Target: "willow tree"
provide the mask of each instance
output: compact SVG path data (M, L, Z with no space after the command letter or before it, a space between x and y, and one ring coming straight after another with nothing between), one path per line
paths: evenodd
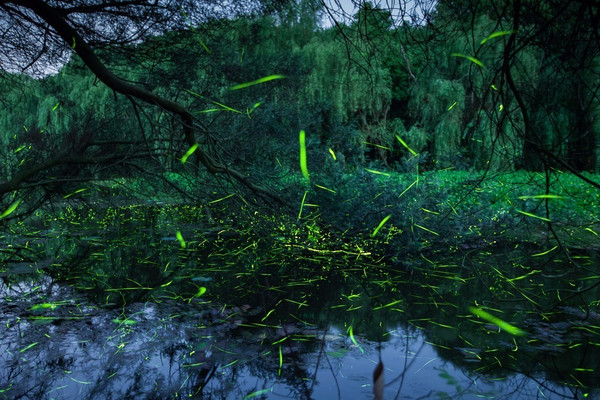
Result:
M513 148L513 167L526 169L541 170L554 167L570 171L598 187L599 185L579 173L596 169L598 132L596 127L598 96L597 84L600 73L597 62L600 46L598 31L600 12L596 3L583 1L567 2L557 1L537 2L521 0L506 1L500 4L489 1L459 1L445 0L439 2L432 23L457 40L448 45L447 53L457 55L470 67L466 76L473 89L474 106L472 115L478 116L475 126L487 126L479 120L485 115L496 128L488 138L493 142L504 143L501 149ZM453 47L458 42L465 43L460 51ZM468 137L486 134L475 130Z
M305 57L312 64L304 91L308 104L314 107L318 105L323 112L324 125L329 127L342 124L356 123L359 133L358 137L345 137L347 141L359 140L351 146L364 147L365 143L371 143L377 146L389 147L393 144L387 121L392 95L392 82L389 70L383 63L383 59L378 52L379 44L387 34L391 24L391 16L383 10L375 7L370 3L365 3L354 16L349 25L339 25L314 38L303 50ZM334 146L344 148L343 143L333 143ZM378 155L384 162L386 157L383 152ZM339 41L335 36L345 38Z
M169 117L171 122L155 129L166 129L165 135L175 134L183 139L175 157L179 157L191 148L198 162L210 173L224 175L237 181L260 196L268 196L268 191L241 172L229 166L215 148L200 140L200 136L208 134L208 130L185 105L179 98L166 96L156 91L151 78L143 82L133 82L123 77L112 61L119 58L128 57L135 51L135 45L152 36L176 29L189 29L209 20L269 11L271 6L266 2L229 2L223 7L215 7L212 2L158 0L153 2L138 0L88 1L0 0L0 26L3 26L0 68L7 79L12 79L8 74L19 72L39 76L59 69L72 56L78 57L94 76L88 83L88 88L78 88L77 95L92 95L92 88L99 85L106 87L113 97L129 103L131 117L139 129L138 134L123 136L118 147L94 139L96 131L82 126L71 129L69 140L75 144L67 148L62 148L42 159L28 158L0 184L0 195L5 206L9 198L6 194L27 187L42 185L52 175L54 184L61 181L68 183L83 165L121 164L126 169L132 151L149 160L154 156L151 146L141 147L140 143L148 143L148 121L144 121L146 108L153 106ZM49 95L39 103L43 110L49 110L47 121L58 129L67 125L53 109L60 101ZM96 99L101 108L109 99L103 94ZM70 173L68 177L60 175L65 165ZM112 146L113 152L107 152L105 146Z
M369 43L368 51L359 52L370 59L385 59L384 65L392 74L394 84L409 77L411 84L404 94L410 105L409 112L398 111L400 104L392 104L394 117L401 117L408 130L414 124L419 131L417 142L422 142L424 131L427 137L427 147L437 159L452 158L458 153L470 166L538 170L558 168L570 171L585 179L579 172L598 170L598 80L600 73L598 68L600 12L596 3L583 1L574 2L513 0L500 3L487 0L442 0L435 2L419 2L421 19L410 23L407 19L409 4L405 1L373 13L376 8L361 2L363 21L372 21L358 25L362 43ZM346 49L356 49L354 37L345 33L341 19L337 24L339 38L344 39ZM386 11L396 16L394 25L382 34L381 23ZM398 47L401 57L390 58L386 55L395 42L403 45ZM404 32L403 40L381 40L381 38L398 38L398 32ZM355 59L348 50L348 58ZM412 68L415 63L423 68ZM394 87L393 94L401 92Z

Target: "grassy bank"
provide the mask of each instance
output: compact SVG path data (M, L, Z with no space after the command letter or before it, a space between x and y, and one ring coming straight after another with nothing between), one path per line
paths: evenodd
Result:
M390 173L369 169L360 169L351 174L314 174L308 182L298 175L289 175L273 188L290 207L281 209L266 208L228 186L213 187L206 185L207 177L187 177L175 174L167 174L164 180L156 182L134 179L120 179L98 182L94 186L61 200L61 208L47 208L36 211L36 220L49 219L70 224L75 213L79 223L98 223L115 214L118 208L126 209L132 206L158 207L161 221L170 221L169 225L185 224L204 225L208 230L223 227L252 227L260 237L291 237L294 241L333 248L342 243L365 242L388 254L419 252L428 249L443 249L454 251L498 244L514 245L521 243L533 244L541 250L564 246L579 249L600 248L600 191L569 173L554 172L549 175L523 171L507 173L479 173L449 170L420 173ZM90 207L95 212L86 214L88 221L81 220L81 213L72 210ZM600 176L588 174L589 178L600 182Z

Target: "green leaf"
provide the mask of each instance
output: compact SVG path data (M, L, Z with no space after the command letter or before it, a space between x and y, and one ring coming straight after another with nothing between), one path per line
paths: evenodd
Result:
M191 146L181 159L181 163L185 163L190 156L194 153L199 146L198 142L197 144L196 142L195 144Z
M485 68L484 64L480 61L477 59L471 56L465 55L458 53L452 53L451 56L464 58L483 68Z
M480 43L482 45L486 43L488 41L494 38L512 34L518 32L515 30L512 30L508 31L501 31L495 32L491 34L487 37L483 39Z
M199 286L197 293L193 296L196 297L200 297L207 292L207 288L203 286L201 286L200 288Z
M237 90L245 88L251 86L263 83L274 80L286 78L285 77L284 75L268 75L270 76L263 77L253 81L239 84L231 87L230 90Z
M517 327L514 326L480 309L470 306L469 311L475 315L486 320L487 321L496 325L507 332L513 335L518 336L522 336L526 335L526 332Z

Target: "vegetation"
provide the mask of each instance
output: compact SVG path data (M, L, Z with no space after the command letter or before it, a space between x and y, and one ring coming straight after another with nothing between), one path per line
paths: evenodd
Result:
M0 55L0 310L8 318L3 330L8 357L0 360L0 398L51 398L58 387L65 398L79 396L71 384L90 385L87 397L210 398L216 392L227 398L268 397L272 391L287 390L292 398L333 398L344 394L329 359L351 354L381 362L399 341L405 352L383 392L404 391L411 351L417 354L428 344L440 360L451 361L456 372L430 373L443 378L445 389L410 396L508 396L512 388L494 386L493 381L523 377L519 398L528 398L531 386L552 398L584 398L598 393L598 264L600 249L600 77L599 8L591 2L450 0L401 4L398 9L361 1L349 14L321 2L231 2L221 7L199 1L88 1L0 0L3 45ZM52 349L52 336L89 343L94 372L85 377L75 350L66 356ZM319 392L320 369L328 361L336 391ZM377 400L383 389L370 376L374 363L365 374ZM247 376L263 379L261 385L242 384ZM100 355L107 347L114 356L108 361ZM452 374L463 370L467 381ZM123 371L136 370L134 380ZM474 389L472 381L487 382Z

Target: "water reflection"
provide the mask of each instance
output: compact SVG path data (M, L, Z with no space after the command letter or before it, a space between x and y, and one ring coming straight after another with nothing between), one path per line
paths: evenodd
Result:
M452 398L468 399L481 398L575 398L570 390L550 382L545 377L510 373L498 365L493 374L488 370L479 372L463 358L462 362L449 362L447 357L459 361L458 349L451 358L443 352L440 344L432 345L424 334L399 327L389 333L379 352L379 344L357 336L354 343L344 330L332 326L325 331L299 324L285 326L244 328L243 321L207 325L207 315L227 320L228 315L201 303L183 307L172 304L139 303L131 305L124 314L87 305L67 288L52 291L51 286L58 287L47 280L34 298L24 299L4 287L3 294L16 300L2 304L5 324L1 327L0 364L2 398L51 399L165 399L172 398L241 399L262 392L257 398L321 399L362 399L372 397L371 375L380 353L385 366L385 399ZM31 304L41 300L54 302L68 294L71 300L40 315L33 313ZM483 365L470 357L471 363Z
M521 253L507 252L493 256L461 258L457 255L406 260L404 266L387 265L358 252L333 253L297 245L280 236L271 238L236 229L208 229L165 216L154 209L147 228L135 223L107 223L105 230L79 225L39 240L41 265L6 262L0 274L0 311L4 317L0 332L0 399L164 399L190 397L204 399L282 398L297 399L372 399L372 372L381 357L385 367L385 399L453 398L538 399L594 398L598 387L600 319L593 309L579 307L600 295L592 285L578 298L568 295L591 278L584 269L555 280L563 265L523 267ZM470 314L468 309L475 301L529 333L517 338ZM173 237L177 229L187 241L186 249ZM548 305L550 295L562 299Z

